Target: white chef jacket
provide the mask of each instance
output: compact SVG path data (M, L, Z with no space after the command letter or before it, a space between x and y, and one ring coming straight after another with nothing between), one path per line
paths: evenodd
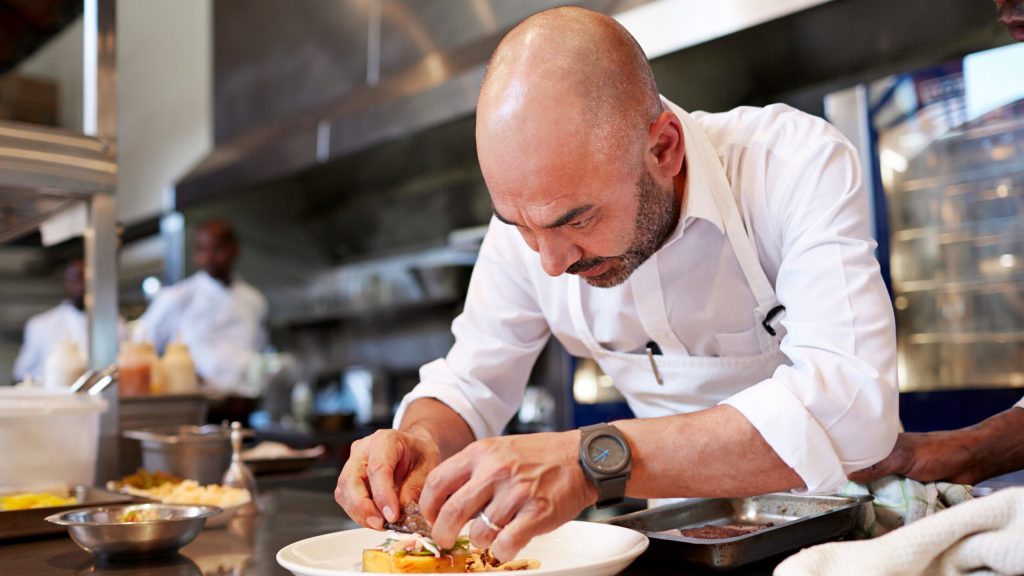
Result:
M84 358L88 358L88 319L86 313L78 309L70 301L66 300L57 306L30 318L25 326L23 345L14 364L14 381L21 381L29 374L37 383L42 381L46 360L58 344L65 340L69 340L77 345Z
M874 254L868 206L855 149L839 132L822 120L781 104L763 108L743 107L721 114L691 114L716 150L763 269L786 311L781 323L786 331L780 347L791 364L778 366L769 377L721 401L741 411L789 466L801 476L809 492L826 493L839 488L846 473L877 463L889 453L899 432L894 315ZM567 275L549 277L515 228L492 219L470 284L464 311L452 324L456 341L447 356L421 367L421 383L403 399L395 420L397 426L410 402L425 397L441 400L463 417L478 439L498 434L518 409L532 364L552 333L573 356L590 355L573 326L567 304ZM582 304L593 335L604 348L625 352L641 352L652 338L638 320L636 295L661 293L678 346L662 347L665 355L748 356L759 355L760 319L752 313L756 302L730 247L710 193L700 179L690 177L678 226L658 252L655 275L634 273L622 286L598 289L583 283ZM643 278L659 278L661 287L635 285ZM690 142L686 142L687 158L693 158ZM679 116L686 113L667 102Z
M182 281L159 292L139 322L143 336L154 344L159 351L177 339L187 345L198 372L208 386L226 392L241 392L246 368L252 355L260 350L265 342L264 325L268 309L265 297L252 286L236 276L230 286L225 286L202 270Z

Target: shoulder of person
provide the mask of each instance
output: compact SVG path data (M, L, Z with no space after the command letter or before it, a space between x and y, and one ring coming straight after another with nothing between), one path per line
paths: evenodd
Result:
M724 155L730 147L760 148L778 158L787 161L797 161L830 143L853 147L841 132L822 118L803 112L785 104L774 104L764 107L742 106L726 112L716 113L695 112L691 114L705 132L720 154Z
M197 288L198 282L198 277L194 274L173 284L163 287L155 296L153 300L153 304L159 303L164 304L173 304L181 301L190 298Z
M268 306L266 298L256 287L242 279L236 279L236 289L239 296L246 302L261 311L265 311Z

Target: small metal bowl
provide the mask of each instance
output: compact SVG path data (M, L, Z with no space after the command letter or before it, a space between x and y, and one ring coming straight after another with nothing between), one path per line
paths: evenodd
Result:
M132 505L104 506L77 509L52 515L46 518L48 522L66 526L73 541L87 551L103 559L133 558L147 556L156 556L175 552L195 538L208 518L221 513L221 508L210 506L158 504L136 504ZM132 511L142 512L154 510L158 519L135 522L124 522L120 520L125 513Z

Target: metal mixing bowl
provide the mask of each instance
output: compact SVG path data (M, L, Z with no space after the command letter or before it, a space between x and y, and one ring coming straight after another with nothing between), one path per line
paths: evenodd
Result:
M84 549L102 558L115 558L149 556L173 553L196 537L207 519L220 513L220 508L211 506L158 504L134 504L135 505L100 506L73 510L48 516L46 520L56 524L66 526L73 541ZM156 519L136 522L121 522L122 515L130 511L155 513Z

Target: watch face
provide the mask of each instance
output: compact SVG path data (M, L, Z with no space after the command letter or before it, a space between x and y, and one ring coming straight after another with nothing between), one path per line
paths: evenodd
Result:
M621 470L628 462L627 448L620 439L611 435L602 434L589 438L586 447L586 452L590 467L603 473L615 473Z

